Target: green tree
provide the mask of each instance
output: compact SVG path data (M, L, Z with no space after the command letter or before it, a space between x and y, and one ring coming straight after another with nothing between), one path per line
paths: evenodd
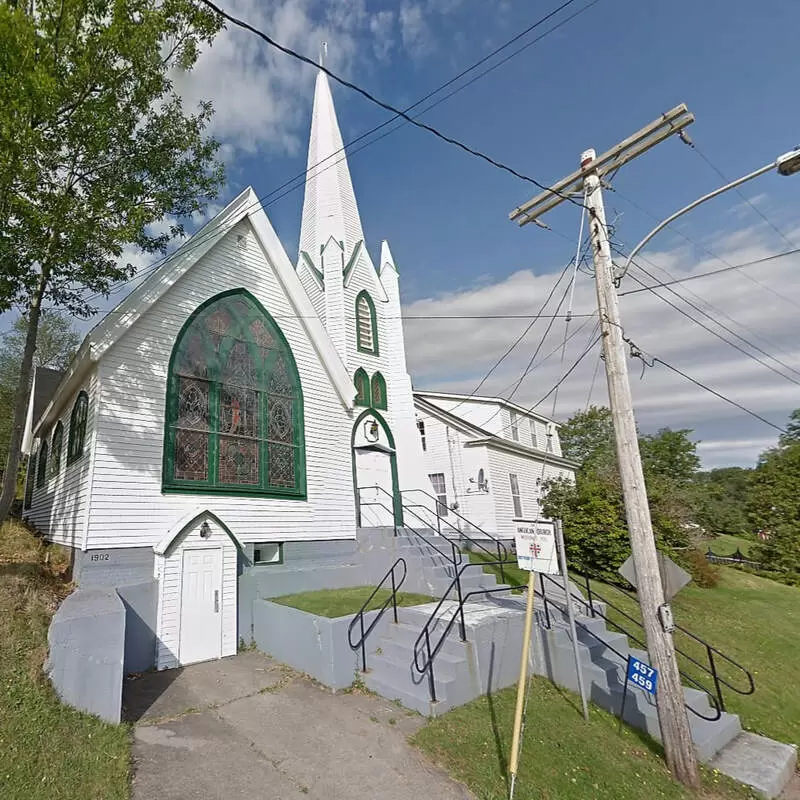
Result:
M609 457L613 454L614 444L614 435L612 415L610 409L605 407L591 406L585 411L577 412L558 430L563 456L583 464L588 458Z
M767 569L796 574L800 573L800 440L789 436L784 436L777 447L762 454L751 480L747 508L749 516L754 528L766 531L769 537L754 550L754 558L762 563ZM793 422L800 418L796 410L792 415Z
M0 346L0 458L4 464L8 454L8 446L12 424L14 395L17 388L27 332L27 322L24 316L19 316L14 322L10 331L4 334ZM34 358L34 367L46 367L61 370L66 368L80 342L80 337L69 317L50 310L44 310L41 316Z
M0 0L0 312L18 303L29 322L22 360L0 508L0 520L6 517L11 504L42 308L47 305L84 317L92 313L89 294L107 294L113 283L134 275L134 266L120 259L127 244L149 253L162 252L172 237L183 232L180 220L203 210L206 200L217 195L224 174L215 156L219 144L205 134L213 110L204 102L195 113L186 113L172 83L175 73L192 69L202 44L211 42L221 23L217 15L190 0L37 0L35 13ZM167 217L176 220L167 232L154 232L153 224Z
M562 480L548 483L542 509L549 516L562 518L568 555L574 567L606 580L619 580L617 569L630 553L625 509L614 444L611 412L608 408L593 407L585 412L578 412L561 428L562 450L581 462L574 483ZM639 437L653 529L659 548L669 551L686 548L690 545L687 523L692 521L691 479L699 463L695 444L688 438L691 431L663 428L656 433Z
M707 531L715 535L726 534L738 536L747 535L752 529L747 518L747 503L750 490L750 481L753 469L738 467L728 467L697 473L694 480L693 493L694 521Z

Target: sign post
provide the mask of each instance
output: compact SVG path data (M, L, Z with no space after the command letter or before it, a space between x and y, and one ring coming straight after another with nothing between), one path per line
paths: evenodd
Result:
M580 658L571 592L569 586L569 580L562 524L561 520L556 520L556 526L557 546L567 606L567 612L576 668L576 676L581 700L584 719L588 722L589 716L587 700Z
M529 571L526 608L519 679L518 683L509 770L511 776L510 797L513 800L516 777L518 770L521 732L524 703L525 687L529 656L534 607L535 585L535 572L558 574L558 565L555 541L555 525L551 522L517 523L515 539L518 567Z

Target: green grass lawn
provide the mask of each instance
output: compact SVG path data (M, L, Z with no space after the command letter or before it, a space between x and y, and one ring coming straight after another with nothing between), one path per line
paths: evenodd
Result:
M272 602L288 606L320 616L334 618L357 614L375 587L365 586L338 589L313 591L293 594L271 599ZM430 596L412 593L399 592L397 598L397 606L414 606L436 601ZM380 589L370 603L367 610L381 608L391 594L390 590Z
M83 800L88 797L109 800L126 800L129 796L130 737L128 727L109 725L92 716L75 711L60 703L42 670L47 651L47 630L52 614L69 589L63 577L64 557L55 547L47 548L19 523L8 522L0 530L0 796L5 800Z
M515 790L516 800L624 800L685 800L698 796L683 789L672 780L663 762L659 744L625 726L619 733L617 719L592 705L589 722L584 722L577 697L554 686L544 678L534 678L531 684L520 764ZM455 709L429 723L415 735L414 743L473 791L480 800L503 800L508 797L507 767L510 749L516 689L511 688ZM705 773L703 797L716 800L751 797L748 792L722 776Z
M789 743L800 744L800 692L796 688L796 674L800 659L800 589L788 586L729 567L719 567L720 583L715 589L704 589L689 585L678 594L672 605L678 623L748 669L753 675L757 691L752 695L744 696L722 687L726 710L740 715L743 728ZM600 582L592 582L593 587L604 597L635 618L640 619L639 610L635 600ZM687 655L704 664L709 662L704 648L681 632L676 632L675 644ZM715 655L719 675L733 686L747 688L747 678L736 669ZM680 656L679 665L683 672L713 690L713 679L685 658ZM643 639L643 633L613 608L607 608L607 616ZM522 582L527 574L512 565L505 570L515 582ZM582 582L577 584L585 594ZM498 567L486 567L496 572Z
M742 538L731 535L724 534L709 540L703 542L703 549L706 550L710 548L716 555L725 556L732 555L738 548L744 556L749 557L750 551L757 543L756 541Z

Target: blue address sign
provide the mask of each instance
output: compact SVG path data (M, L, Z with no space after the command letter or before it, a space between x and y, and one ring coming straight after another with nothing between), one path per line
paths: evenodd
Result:
M658 671L641 660L631 657L628 665L627 680L651 694L656 695Z

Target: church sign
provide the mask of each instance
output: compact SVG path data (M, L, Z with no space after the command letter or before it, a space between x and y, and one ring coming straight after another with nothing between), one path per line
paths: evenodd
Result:
M534 522L530 523L517 523L515 537L517 561L520 568L525 570L548 574L560 574L559 570L555 538L555 525L551 522Z

